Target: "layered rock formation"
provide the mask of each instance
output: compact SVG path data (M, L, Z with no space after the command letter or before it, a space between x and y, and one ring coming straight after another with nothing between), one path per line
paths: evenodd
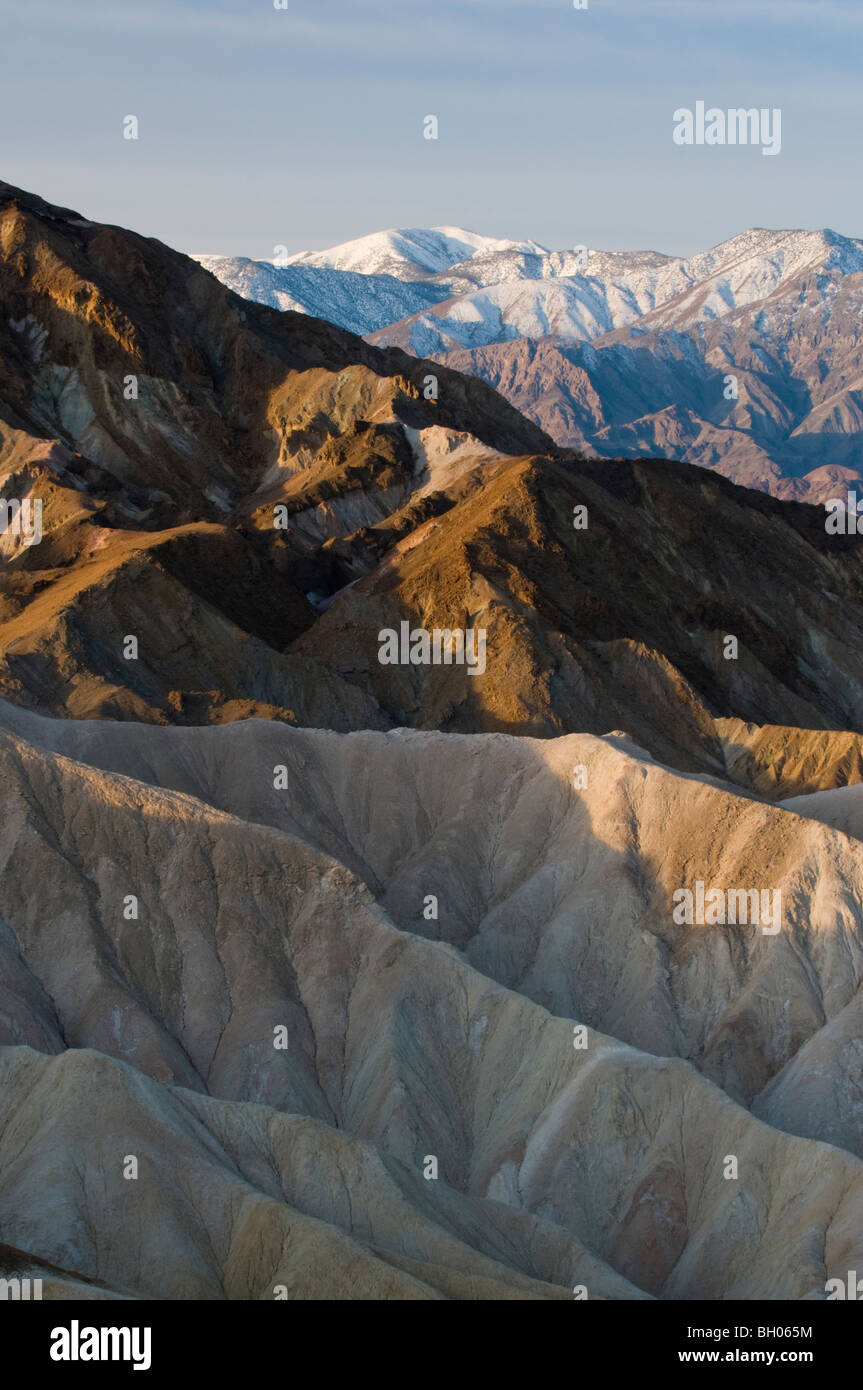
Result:
M485 385L301 315L245 303L182 255L2 186L0 203L0 455L5 506L0 605L0 1279L38 1279L51 1299L816 1299L863 1259L863 1135L858 1038L862 973L863 576L856 537L828 536L821 511L747 491L682 463L586 460L561 450ZM484 665L380 663L381 631L483 630ZM14 501L41 503L40 536L12 525ZM705 891L723 900L704 917Z
M0 289L10 310L2 331L3 497L42 505L40 544L10 534L0 594L0 693L52 714L197 724L253 715L339 729L411 726L548 735L625 727L641 744L674 765L722 771L712 718L863 731L860 695L861 569L855 537L828 536L818 512L752 497L691 469L666 463L591 463L552 451L548 439L481 383L367 344L319 321L242 302L187 258L128 232L101 227L7 188L0 200ZM471 677L463 666L381 666L379 633L405 622L420 628L476 628L487 633L487 670Z
M335 735L252 721L211 731L58 723L6 711L2 751L5 796L0 913L5 924L0 1153L0 1228L8 1242L124 1296L297 1298L560 1298L583 1286L590 1298L819 1298L825 1279L862 1257L863 1164L853 1155L794 1134L829 1128L834 1090L851 1084L855 1048L847 1020L863 967L851 897L863 863L844 837L790 813L662 769L625 741L578 736L553 741L411 733ZM785 930L773 939L753 930L674 927L668 907L671 888L700 874L711 881L760 882L766 865L790 902ZM832 1060L814 1091L788 1084L808 1049ZM832 1142L860 1148L860 1121L848 1118ZM573 762L589 768L589 790L571 791ZM288 767L288 790L273 789L273 766ZM803 912L803 898L817 875L819 895ZM430 893L438 899L436 920L422 916ZM668 832L685 815L686 842Z

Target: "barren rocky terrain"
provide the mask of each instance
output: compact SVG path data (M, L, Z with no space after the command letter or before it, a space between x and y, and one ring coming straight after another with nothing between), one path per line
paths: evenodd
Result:
M827 228L815 231L755 227L688 258L648 251L611 252L585 247L552 252L534 243L500 242L452 227L381 232L320 252L297 254L282 265L208 255L198 258L226 284L248 299L319 315L367 336L369 341L430 357L489 382L561 444L604 458L650 456L691 462L778 497L818 503L860 489L861 383L863 376L860 323L863 241Z
M6 525L0 581L0 1278L42 1278L46 1299L814 1300L863 1261L863 914L863 575L856 537L828 535L821 509L751 491L679 461L587 459L555 445L486 384L300 314L246 302L178 252L0 185L0 501L40 501L43 533L36 544ZM379 632L400 628L484 630L487 665L380 664ZM781 903L774 928L724 908L731 892ZM722 914L687 922L675 905L705 889L722 895Z

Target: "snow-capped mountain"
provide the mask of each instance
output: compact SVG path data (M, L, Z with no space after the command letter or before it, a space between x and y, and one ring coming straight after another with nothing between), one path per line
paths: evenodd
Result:
M199 256L198 261L242 297L282 310L291 310L327 319L361 336L388 325L405 315L420 312L440 301L439 287L420 281L404 283L392 275L359 273L312 266L304 263L284 266L242 258Z
M232 258L198 257L225 283L247 298L328 318L382 346L398 346L417 356L441 360L486 379L560 442L601 456L659 454L713 467L740 482L782 495L820 502L863 479L863 278L863 241L831 231L752 229L690 258L652 252L614 253L575 247L555 252L536 243L499 240L447 227L379 232L328 251L296 254L283 266Z
M202 255L197 259L243 297L332 319L355 331L374 335L379 346L398 345L420 356L523 338L559 337L574 342L590 341L651 316L651 331L663 324L683 329L766 299L783 285L814 269L848 275L863 270L863 242L828 230L815 232L753 229L690 258L677 258L654 252L610 253L584 248L550 251L536 243L499 240L450 227L380 232L324 251L298 253L282 263Z
M795 281L809 269L838 270L842 275L863 270L863 242L837 236L834 232L775 232L754 230L688 259L661 258L633 265L625 259L588 254L585 272L573 273L567 265L559 275L493 281L431 309L420 311L376 333L373 341L382 346L397 345L422 357L459 348L485 346L518 338L542 338L550 335L576 342L590 341L652 315L651 329L663 324L684 329L765 299L786 282Z
M325 318L363 336L478 286L503 280L520 280L576 268L577 258L574 253L550 253L533 242L517 242L481 236L459 228L444 227L428 229L396 230L376 233L321 252L302 252L278 262L200 254L196 259L239 295L282 310L293 310ZM550 271L544 263L554 263L557 269ZM447 273L457 266L459 274Z
M388 274L406 280L437 273L475 257L511 253L542 254L545 249L530 241L517 242L486 237L455 227L436 227L428 229L397 229L376 233L318 252L302 252L288 258L288 264L355 272L370 275Z

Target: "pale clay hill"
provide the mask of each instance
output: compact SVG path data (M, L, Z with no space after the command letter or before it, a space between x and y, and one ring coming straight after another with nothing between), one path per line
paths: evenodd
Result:
M88 1296L272 1299L280 1286L295 1298L571 1298L577 1285L594 1298L823 1298L825 1281L863 1260L863 1164L848 1151L793 1132L831 1123L830 1099L849 1079L841 1022L858 990L863 960L849 895L863 870L860 846L816 823L655 765L627 740L575 736L553 741L400 732L339 735L252 721L210 731L50 721L4 707L2 833L3 1051L0 1055L0 1226L6 1243L90 1284ZM781 934L674 927L667 907L670 888L697 876L763 881L765 866L788 895L791 921ZM800 1116L789 1115L781 1083L807 1046L831 1062ZM439 922L423 922L423 896L440 894ZM589 767L589 789L571 791L572 763ZM274 791L274 763L289 767L288 791ZM573 1019L587 1024L586 1048L573 1047ZM687 842L662 832L686 814ZM138 897L139 919L123 918L126 894ZM129 1154L140 1163L136 1182L121 1176ZM738 1157L739 1179L723 1178L726 1156ZM437 1181L422 1176L429 1154L440 1162ZM58 1276L48 1296L77 1296ZM273 1048L274 1029L285 1026L290 1046Z
M766 799L779 802L790 797L851 786L863 781L863 738L855 733L751 724L738 719L718 719L715 726L722 744L725 767L733 780L750 788Z

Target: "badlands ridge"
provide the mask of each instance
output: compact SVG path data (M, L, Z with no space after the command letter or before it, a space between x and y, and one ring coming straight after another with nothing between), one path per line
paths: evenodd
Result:
M51 1299L824 1299L826 1281L863 1266L863 574L856 538L825 533L823 510L747 489L681 461L589 458L560 446L484 382L309 316L243 300L195 262L157 243L0 184L0 557L0 1278L38 1278ZM485 631L487 667L380 665L379 632L401 626ZM674 894L697 886L779 893L782 929L675 923ZM39 543L13 524L14 504L39 507ZM474 248L488 257L541 255L529 246Z

